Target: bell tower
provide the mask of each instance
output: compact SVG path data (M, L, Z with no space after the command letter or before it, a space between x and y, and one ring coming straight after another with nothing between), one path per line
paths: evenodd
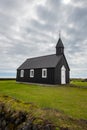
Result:
M64 54L64 46L61 39L60 32L59 35L59 39L56 46L56 55L60 55Z

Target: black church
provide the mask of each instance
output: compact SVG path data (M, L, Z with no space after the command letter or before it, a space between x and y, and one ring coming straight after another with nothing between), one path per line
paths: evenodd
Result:
M70 72L69 66L67 62L66 58L64 54L64 46L60 37L59 39L56 46L56 54L48 55L39 57L31 58L27 59L17 70L17 74L16 81L21 82L37 83L44 84L65 84L69 83L69 70Z

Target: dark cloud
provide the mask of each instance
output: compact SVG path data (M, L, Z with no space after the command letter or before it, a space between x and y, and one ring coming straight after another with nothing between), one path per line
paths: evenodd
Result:
M37 10L38 18L39 16L41 21L42 19L44 22L48 22L49 24L53 24L51 23L55 24L58 20L58 14L53 12L52 10L43 6L38 6Z
M17 11L15 10L20 10L24 5L25 4L32 2L31 3L33 2L30 0L21 0L23 1L19 0L0 0L0 9L3 9L5 12L5 10L8 11L11 13L14 9L15 13ZM33 0L33 1L34 1L35 0ZM11 12L10 12L10 11L11 11Z
M20 0L19 1L11 0L0 0L0 9L1 7L4 11L6 9L7 10L11 10L16 7L17 8L19 4L19 2Z
M38 30L42 31L40 32L46 31L44 32L48 31L48 33L51 29L54 30L55 30L55 24L53 27L51 23L47 24L48 23L42 23L37 20L33 19L31 21L31 25Z
M53 13L55 10L56 13L56 14L60 14L58 13L60 12L56 12L57 9L58 10L60 11L61 5L61 0L47 0L47 6L52 9Z

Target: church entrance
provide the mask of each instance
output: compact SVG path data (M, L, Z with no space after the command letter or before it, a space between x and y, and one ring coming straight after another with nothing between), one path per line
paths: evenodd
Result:
M64 64L61 68L61 84L66 84L66 67L65 69Z

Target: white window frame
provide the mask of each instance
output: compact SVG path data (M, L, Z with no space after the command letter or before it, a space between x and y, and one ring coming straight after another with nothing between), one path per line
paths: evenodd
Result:
M24 70L20 70L20 76L21 78L24 77Z
M42 69L42 78L47 78L47 69ZM44 74L45 72L45 76Z
M30 78L33 78L34 76L34 69L30 69Z

